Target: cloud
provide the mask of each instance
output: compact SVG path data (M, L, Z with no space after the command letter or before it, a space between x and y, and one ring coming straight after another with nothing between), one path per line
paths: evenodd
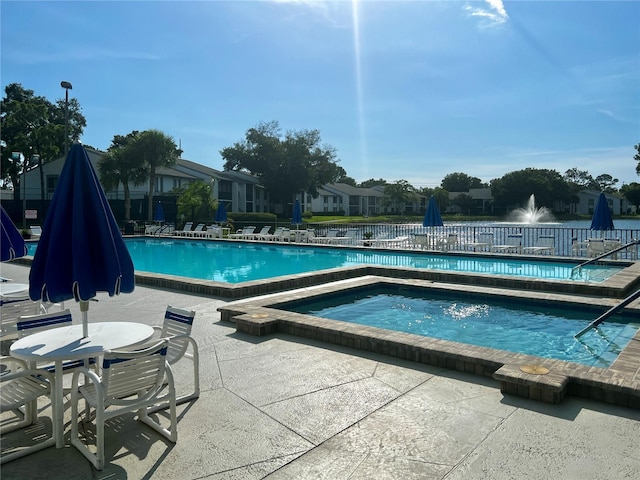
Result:
M467 5L465 8L472 17L480 17L483 21L483 26L488 27L505 23L509 17L507 13L502 0L484 0L489 7L474 7Z

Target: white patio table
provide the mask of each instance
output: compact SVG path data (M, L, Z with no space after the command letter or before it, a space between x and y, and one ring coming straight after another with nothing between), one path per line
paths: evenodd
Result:
M63 432L64 422L63 407L64 403L63 392L63 370L62 366L64 361L84 359L101 355L108 350L120 349L134 346L149 340L153 335L154 331L152 327L144 324L129 322L103 322L89 324L89 337L82 338L82 324L65 327L55 328L30 335L16 341L10 348L10 355L32 364L39 362L55 362L55 380L53 401L56 407L56 417L53 424L53 428L57 429L57 448L62 448L64 444Z

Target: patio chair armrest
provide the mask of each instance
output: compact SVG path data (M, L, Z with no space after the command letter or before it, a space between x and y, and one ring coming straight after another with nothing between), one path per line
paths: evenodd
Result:
M52 386L54 383L54 379L53 375L45 370L41 369L26 369L14 371L10 373L4 374L0 376L0 380L3 382L9 381L17 378L21 378L31 376L43 378Z
M93 383L95 384L96 389L101 389L101 379L94 370L91 370L86 367L79 367L74 371L72 379L72 391L77 391L79 386L78 382L80 375L84 375L85 379L89 379Z
M9 356L0 356L0 364L9 367L2 371L8 373L0 373L0 377L4 378L5 375L9 375L9 372L28 370L29 368L26 362L17 358Z

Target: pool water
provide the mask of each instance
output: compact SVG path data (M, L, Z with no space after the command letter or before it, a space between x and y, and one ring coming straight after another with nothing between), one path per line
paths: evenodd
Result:
M571 271L575 263L520 261L447 255L431 255L423 253L370 251L363 249L325 248L234 242L197 241L174 239L137 238L125 240L136 270L230 283L239 283L336 268L369 264L379 266L391 266L475 273L494 274L547 279L571 280ZM585 267L575 281L601 282L620 271L621 267L594 265ZM29 254L33 255L36 246L31 244Z
M467 296L460 294L448 294L422 289L420 293L409 290L400 292L374 288L366 292L348 293L323 299L298 302L280 309L342 321L458 342L567 361L598 367L609 367L635 334L640 326L636 318L633 324L628 317L613 317L576 340L573 336L598 316L596 311L581 311L576 308L563 308L519 302L495 301L487 302L485 297Z

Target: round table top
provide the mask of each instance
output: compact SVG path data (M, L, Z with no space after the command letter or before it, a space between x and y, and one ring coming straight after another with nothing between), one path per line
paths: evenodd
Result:
M82 324L56 328L29 335L13 343L10 349L11 356L27 361L47 361L80 359L101 354L108 350L115 350L137 345L150 339L153 335L154 331L150 325L132 322L100 322L88 324L88 337L82 338Z

